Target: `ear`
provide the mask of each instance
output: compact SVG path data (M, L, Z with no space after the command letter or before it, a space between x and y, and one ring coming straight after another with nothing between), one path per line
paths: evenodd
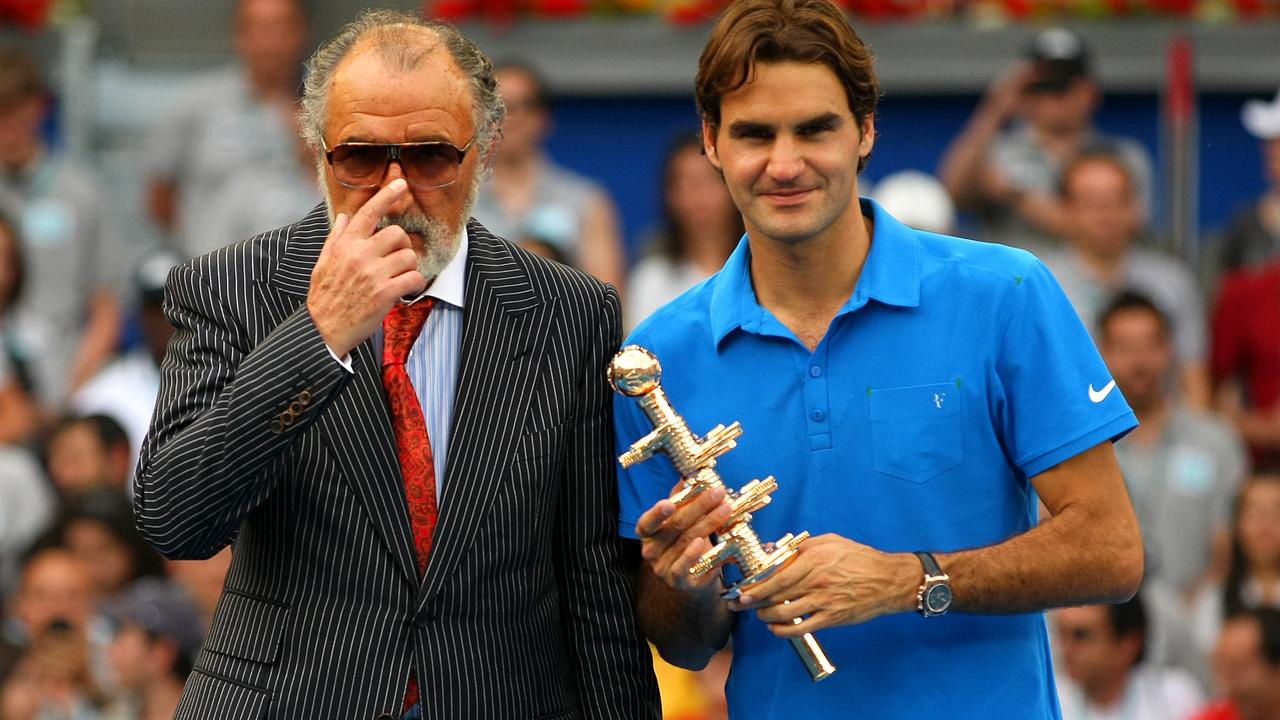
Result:
M702 139L704 152L707 157L713 166L719 171L723 170L721 161L719 160L716 148L716 130L710 124L707 118L703 117L702 122Z
M862 119L861 128L861 136L859 150L859 157L865 158L871 153L875 142L875 130L874 115L868 115Z

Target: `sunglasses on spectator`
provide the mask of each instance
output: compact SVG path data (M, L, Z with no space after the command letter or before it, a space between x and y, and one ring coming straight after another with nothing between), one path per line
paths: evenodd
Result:
M377 187L383 182L391 160L398 162L409 185L419 189L446 187L456 181L466 154L474 142L474 137L461 148L445 141L432 141L401 143L380 143L352 142L342 143L330 148L321 140L326 159L332 168L338 183L353 190Z

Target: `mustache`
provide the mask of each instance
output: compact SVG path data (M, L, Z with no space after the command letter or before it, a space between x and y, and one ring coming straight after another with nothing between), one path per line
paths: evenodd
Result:
M393 225L401 227L405 232L428 236L436 223L422 212L412 212L385 216L376 224L379 230Z

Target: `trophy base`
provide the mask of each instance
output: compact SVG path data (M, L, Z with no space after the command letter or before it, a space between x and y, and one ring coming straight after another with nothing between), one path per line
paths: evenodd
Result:
M787 566L794 559L799 545L809 536L808 532L803 532L793 537L789 535L782 537L761 568L725 589L721 594L722 599L736 599L752 586L766 580L778 571Z

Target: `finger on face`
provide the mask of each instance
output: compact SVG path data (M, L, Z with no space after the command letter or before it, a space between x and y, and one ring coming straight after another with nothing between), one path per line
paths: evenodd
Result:
M350 231L362 237L367 237L373 234L381 220L407 190L407 182L402 178L397 178L381 188L357 211L351 219L349 227Z
M426 278L417 270L416 266L393 277L390 283L390 288L396 298L415 297L421 294L427 287Z
M403 249L408 249L412 252L412 243L406 231L398 225L390 225L369 236L368 247L362 247L362 253L382 257L388 256Z

